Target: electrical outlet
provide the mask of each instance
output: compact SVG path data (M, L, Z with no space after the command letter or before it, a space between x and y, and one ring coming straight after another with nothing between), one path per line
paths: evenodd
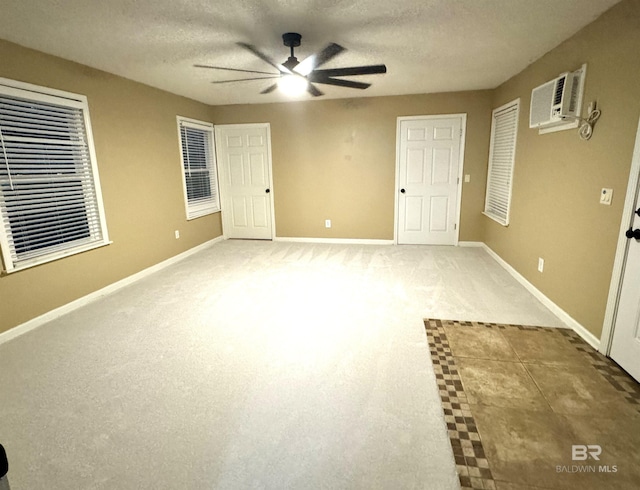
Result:
M325 222L325 227L327 228L331 228L331 221L330 219L326 219Z
M464 178L464 182L467 183L471 182L470 181L470 174L465 174Z
M600 196L600 204L607 205L611 205L612 199L613 189L607 188L602 188Z
M180 234L179 230L175 230L175 238L178 239L180 238Z
M544 259L539 257L538 262L538 271L542 273L544 269Z

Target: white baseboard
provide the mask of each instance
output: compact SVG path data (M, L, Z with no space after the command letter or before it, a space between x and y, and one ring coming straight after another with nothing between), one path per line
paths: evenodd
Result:
M469 241L459 241L458 244L459 247L476 247L485 248L486 246L483 242Z
M277 237L272 241L287 242L314 243L335 244L347 244L370 245L394 245L394 240L370 239L355 239L333 238L318 238L296 237Z
M220 236L188 250L168 259L120 280L107 286L50 311L8 330L4 332L0 333L0 344L4 343L39 327L44 324L90 303L104 296L112 293L141 279L150 275L186 258L219 242L224 240L224 236Z
M599 350L601 341L597 338L583 326L545 295L489 247L483 243L482 245L489 255L494 259L535 297L564 323L578 334L584 340L595 349Z
M17 337L61 316L88 304L104 296L120 289L186 258L221 241L225 240L225 236L220 236L123 279L28 321L0 334L0 344ZM600 349L600 341L590 332L539 290L483 242L458 242L460 247L481 247L509 273L564 323L571 328L596 350ZM365 239L311 238L301 237L276 237L273 241L290 242L340 244L383 245L393 245L393 240Z

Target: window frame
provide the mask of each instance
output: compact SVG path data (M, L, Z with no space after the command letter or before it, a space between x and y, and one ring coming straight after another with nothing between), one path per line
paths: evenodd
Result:
M181 116L176 116L180 157L181 178L182 182L185 211L187 220L191 220L217 213L221 211L220 200L220 190L215 149L215 142L214 127L212 123L202 121ZM209 183L211 191L214 196L211 201L199 202L189 202L187 186L187 169L185 165L185 152L182 142L182 134L181 129L183 126L189 128L199 130L208 134L208 153L211 157L207 164L207 169L209 173Z
M85 142L89 157L92 178L90 182L95 193L95 207L99 221L98 227L100 238L91 242L78 245L73 245L62 249L58 248L48 253L44 253L27 259L12 258L14 253L10 244L10 238L2 222L5 212L0 208L0 253L2 260L2 272L6 274L15 272L108 245L112 243L109 238L103 199L94 142L87 97L82 95L0 77L0 94L9 96L81 110L83 119ZM0 155L0 165L9 165L4 155ZM4 145L1 145L0 151L4 151Z
M492 111L492 118L491 133L485 199L485 204L483 214L493 220L505 227L509 225L513 186L513 179L514 173L520 111L520 97L497 108ZM510 112L515 112L515 119L513 123L513 127L508 129L512 130L513 144L510 149L508 182L504 185L494 184L494 179L497 180L492 174L492 170L497 166L495 155L496 132L497 128L497 117L503 114L507 114ZM502 199L506 210L504 217L493 210L489 204L493 194L493 200Z

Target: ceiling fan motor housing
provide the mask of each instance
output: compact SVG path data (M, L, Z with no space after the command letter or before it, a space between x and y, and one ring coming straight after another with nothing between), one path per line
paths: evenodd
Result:
M297 33L293 33L289 32L282 35L284 45L290 48L290 57L283 64L287 69L292 70L300 63L294 55L294 48L301 45L301 35Z
M301 45L301 35L298 33L294 33L290 32L282 35L284 45L291 48L298 47Z

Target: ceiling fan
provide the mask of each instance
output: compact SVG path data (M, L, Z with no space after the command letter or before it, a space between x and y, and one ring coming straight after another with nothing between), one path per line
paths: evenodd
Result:
M272 92L277 88L282 88L286 91L306 91L315 97L324 95L314 84L322 84L359 89L367 89L371 84L358 81L348 80L334 77L380 74L387 73L385 64L326 69L317 69L346 49L341 46L332 42L319 52L306 58L300 62L294 55L294 48L301 45L301 34L289 32L282 35L284 45L290 48L290 56L284 63L279 64L252 45L240 42L236 44L247 50L276 69L279 73L196 64L197 67L265 75L269 76L217 81L211 83L226 83L251 80L279 79L279 80L259 93L264 94Z

